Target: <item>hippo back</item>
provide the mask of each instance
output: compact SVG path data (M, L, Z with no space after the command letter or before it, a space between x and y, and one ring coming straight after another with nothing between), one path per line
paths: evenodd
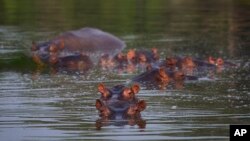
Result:
M70 31L63 34L56 38L55 41L58 41L62 39L64 42L64 49L60 54L60 56L67 56L67 54L81 53L81 54L89 56L93 62L97 62L100 57L104 55L108 55L112 57L121 52L124 47L125 47L125 43L123 41L109 33L102 31L98 29L90 28L81 28L83 29L72 31Z
M85 28L84 28L77 30L65 32L51 40L43 43L38 43L40 44L33 43L31 48L32 52L32 56L34 61L39 64L44 63L51 63L49 59L53 57L55 61L55 58L60 59L69 56L74 56L80 54L86 56L88 56L90 59L94 64L98 62L101 56L107 55L111 57L113 57L124 49L126 45L123 41L111 34L98 29L92 28L87 28L89 27Z

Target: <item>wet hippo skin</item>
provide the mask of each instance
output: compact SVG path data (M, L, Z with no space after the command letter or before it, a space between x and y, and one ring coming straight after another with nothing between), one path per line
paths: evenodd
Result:
M116 119L117 115L124 117L132 117L139 116L141 111L143 111L146 107L146 102L143 100L139 100L135 95L139 93L140 87L138 84L134 84L130 87L128 87L121 85L114 86L113 88L106 88L106 86L102 83L98 85L98 90L101 94L101 98L96 100L96 108L99 112L100 113L100 117L108 117Z
M130 87L127 87L123 85L117 85L111 88L108 88L102 83L98 85L98 90L101 95L100 99L97 99L95 104L96 108L99 112L99 114L100 118L96 121L96 125L97 129L99 129L103 126L114 125L119 126L128 125L132 125L130 126L138 125L140 129L141 128L145 128L146 122L146 121L141 118L141 111L143 111L146 107L146 102L143 100L139 100L136 95L139 93L140 87L138 84L134 84Z
M52 67L58 72L62 72L73 73L73 74L77 72L82 74L86 72L90 69L93 68L93 64L89 57L85 55L79 54L77 55L73 55L60 58L57 58L57 56L53 62L54 62Z
M177 71L168 70L168 69L164 67L159 67L161 68L151 68L145 72L132 78L131 81L135 83L139 83L140 84L148 89L166 89L170 84L174 84L174 86L175 88L178 83L178 85L182 84L183 86L184 81L191 80L198 80L198 77L186 75L181 71L175 70Z
M63 33L62 34L47 42L37 44L33 42L31 50L32 50L32 54L33 58L34 61L39 64L42 63L49 63L53 64L54 63L50 61L51 56L60 58L77 54L80 54L89 56L91 60L95 63L99 60L99 57L106 54L113 57L114 56L118 53L125 47L125 43L123 41L111 34L95 28L91 28L87 27L81 29L67 32Z

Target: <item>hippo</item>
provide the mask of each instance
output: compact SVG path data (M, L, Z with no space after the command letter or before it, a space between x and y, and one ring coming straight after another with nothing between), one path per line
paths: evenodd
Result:
M159 64L160 67L163 67L169 70L170 71L174 71L178 70L182 71L185 75L195 75L200 77L204 77L208 74L216 70L216 66L213 64L207 62L201 59L194 58L189 56L184 56L186 57L166 57L166 59L160 63Z
M130 49L127 54L126 57L129 63L136 64L142 64L151 63L155 62L159 60L159 56L157 48L152 48L151 51L145 50L140 50Z
M153 48L149 51L150 50L140 50L130 49L126 54L121 52L114 56L113 58L107 55L103 55L100 59L98 65L104 70L115 70L119 73L129 73L140 72L145 71L147 66L153 64L157 63L159 60L159 56L157 48Z
M95 103L96 108L99 112L99 115L101 119L99 119L97 124L100 126L100 121L105 121L109 120L122 121L128 124L132 121L136 121L141 120L141 111L143 111L146 107L146 102L143 100L139 100L135 95L139 93L140 87L139 85L135 83L131 87L127 87L123 85L117 85L111 88L108 88L103 84L102 83L98 85L98 90L101 94L100 98L96 100L96 105Z
M216 58L215 58L211 56L209 56L208 59L208 63L212 65L216 66L216 71L217 73L221 73L223 70L231 68L235 68L239 67L238 65L231 62L225 60L220 57Z
M63 33L60 35L49 41L42 43L38 44L34 42L32 44L32 48L31 48L33 60L38 64L51 64L53 65L56 59L60 60L62 58L68 56L76 55L80 54L88 56L93 63L97 63L97 62L102 55L106 54L110 56L114 56L118 53L125 48L126 44L123 41L111 34L95 28L86 27L78 30L70 31Z
M148 89L166 89L171 83L175 85L173 86L176 88L182 88L184 81L191 80L198 80L198 78L194 76L185 75L182 71L171 71L163 67L158 68L156 67L150 67L147 71L139 75L132 78L131 81L135 83L139 83L144 86Z
M55 72L64 72L71 73L75 74L77 72L81 74L83 74L89 70L89 69L93 68L93 63L87 55L77 54L79 55L74 55L58 58L56 57L54 61L52 57L53 65L51 67L53 68Z

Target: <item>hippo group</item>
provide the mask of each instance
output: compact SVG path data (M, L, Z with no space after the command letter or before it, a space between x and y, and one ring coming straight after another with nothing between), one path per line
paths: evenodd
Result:
M87 27L88 28L84 28L77 30L71 31L63 33L51 40L41 43L37 43L33 42L31 50L32 52L32 57L35 63L39 65L47 64L53 67L62 68L73 68L73 70L88 70L92 68L93 64L97 63L101 56L107 55L111 57L115 56L117 54L122 51L125 47L125 43L123 41L111 34L95 28L91 28Z
M99 99L97 99L95 104L96 108L99 112L100 119L96 121L96 126L99 128L109 120L126 120L125 124L136 124L141 128L145 127L145 121L141 119L141 113L146 107L146 101L140 100L137 96L140 90L140 87L143 86L147 89L168 89L169 87L179 89L183 88L184 82L192 80L197 80L201 77L208 77L215 72L221 72L224 68L237 67L235 64L225 61L221 58L216 59L210 56L209 55L208 60L197 59L190 56L181 57L177 56L168 57L161 60L157 48L154 47L150 50L141 50L131 49L126 53L121 52L126 46L124 42L120 39L111 34L95 28L88 28L90 27L72 31L66 32L49 41L41 43L35 43L34 41L31 48L33 61L38 65L46 65L60 70L61 69L74 72L76 71L85 72L96 66L101 69L111 71L118 73L127 73L142 72L141 74L137 75L130 79L132 84L131 86L123 85L118 85L108 88L102 83L98 85L98 91L101 95Z

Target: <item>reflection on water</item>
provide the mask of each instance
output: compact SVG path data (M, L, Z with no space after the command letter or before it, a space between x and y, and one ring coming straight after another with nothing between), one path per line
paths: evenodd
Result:
M228 140L228 134L229 124L249 124L250 118L249 66L250 64L248 47L249 43L249 4L247 0L232 1L222 0L213 0L209 1L193 0L188 1L184 0L130 1L87 1L16 1L0 0L0 123L0 138L7 140L142 140ZM145 100L147 104L146 110L141 113L141 119L118 121L99 119L98 112L95 107L95 101L99 96L97 92L97 83L103 82L111 87L117 84L125 84L134 74L129 74L118 75L98 70L93 70L84 75L53 74L49 70L39 71L30 59L30 48L32 40L39 41L45 41L65 31L87 26L97 27L110 32L126 41L128 48L148 48L157 47L161 52L161 59L169 55L189 55L201 58L211 55L224 58L241 65L238 70L229 70L223 73L214 80L203 80L187 83L182 90L141 90L138 97Z
M102 127L109 126L113 126L111 125L123 127L127 125L132 126L130 127L137 126L139 127L137 128L144 129L146 126L146 121L144 120L140 117L133 117L131 118L130 118L118 120L114 119L116 120L107 119L105 118L101 118L97 120L96 119L96 123L95 125L97 130L101 130Z

